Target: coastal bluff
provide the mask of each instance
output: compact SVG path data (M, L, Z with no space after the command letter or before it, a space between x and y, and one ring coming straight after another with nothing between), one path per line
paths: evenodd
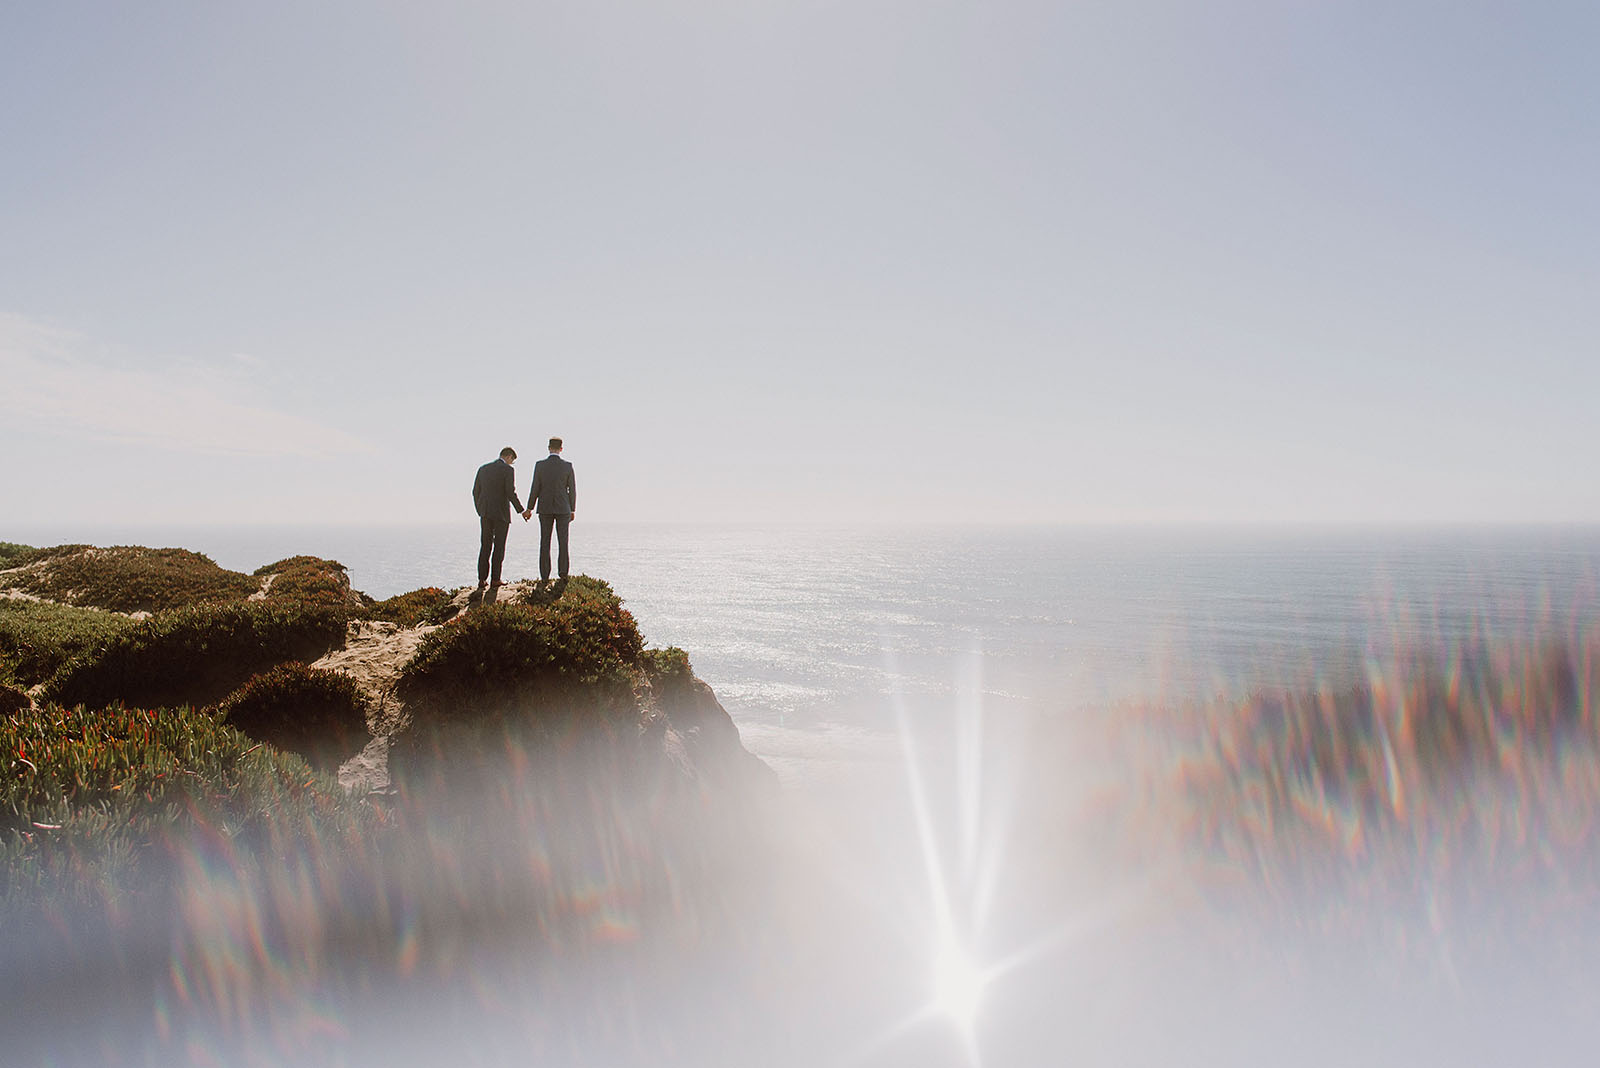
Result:
M171 896L173 859L191 851L190 832L218 833L246 866L270 861L286 841L316 837L339 842L340 862L358 868L426 840L451 813L504 822L507 813L536 835L626 835L650 841L640 864L663 863L678 832L731 820L758 837L750 816L778 793L775 773L744 748L732 719L680 648L648 648L631 613L607 583L582 575L553 585L525 582L499 587L489 604L473 589L424 588L378 601L352 588L340 563L311 556L286 557L246 576L188 550L68 545L42 549L0 543L0 756L13 773L0 788L0 830L13 846L0 865L0 895L14 903L157 899Z
M511 583L488 603L472 589L425 588L379 600L353 589L337 561L296 555L243 575L189 550L70 545L39 549L0 542L0 974L0 1018L15 1063L99 1063L109 1037L150 1063L165 1063L174 1048L287 1041L286 1062L339 1061L388 1032L374 1009L417 999L442 1018L463 1009L440 984L470 961L503 961L527 1005L573 996L581 969L608 955L643 960L672 946L724 946L767 885L781 807L775 773L743 747L735 724L680 648L650 648L615 590L585 575L557 584ZM339 1042L303 1024L309 990L357 1023Z
M558 719L567 735L592 733L678 786L705 791L768 791L776 786L772 771L743 747L732 719L678 649L647 649L632 617L606 582L583 576L557 583L512 582L487 599L471 588L426 588L379 601L351 588L342 564L310 556L290 557L244 576L187 550L71 545L37 550L16 546L0 562L0 684L26 691L33 703L189 706L209 709L261 742L277 745L335 773L345 790L369 795L392 792L389 752L450 749L456 734L539 726L528 737L547 736Z

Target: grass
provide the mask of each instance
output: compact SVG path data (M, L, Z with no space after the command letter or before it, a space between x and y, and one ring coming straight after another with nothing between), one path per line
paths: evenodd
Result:
M84 656L134 625L127 617L99 610L78 608L53 603L18 599L0 599L0 681L9 681L27 688L48 679L74 658Z
M261 672L292 660L309 661L344 643L347 618L341 610L325 606L267 601L199 606L166 613L126 629L89 654L67 664L45 685L45 699L67 705L103 706L115 701L154 707L213 703Z

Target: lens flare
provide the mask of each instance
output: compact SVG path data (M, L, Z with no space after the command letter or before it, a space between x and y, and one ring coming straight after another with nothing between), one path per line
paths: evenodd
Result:
M933 1004L957 1026L964 1035L970 1034L974 1027L981 1004L986 978L982 970L965 947L951 934L947 934L939 948L934 967Z

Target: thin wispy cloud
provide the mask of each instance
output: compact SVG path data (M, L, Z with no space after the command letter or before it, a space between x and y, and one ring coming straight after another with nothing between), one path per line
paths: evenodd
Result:
M248 456L320 456L372 454L375 447L354 435L271 405L250 381L250 372L261 361L243 354L229 354L214 365L174 363L156 369L124 366L106 347L77 332L38 322L21 315L0 313L0 413L12 421L103 441L154 446L180 452Z

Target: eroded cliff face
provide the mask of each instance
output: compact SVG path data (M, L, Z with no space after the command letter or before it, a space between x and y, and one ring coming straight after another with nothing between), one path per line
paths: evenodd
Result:
M678 686L660 688L654 695L653 708L660 713L666 724L661 745L675 760L681 752L686 773L712 789L767 792L777 789L777 778L772 769L743 746L736 726L710 686L695 676Z

